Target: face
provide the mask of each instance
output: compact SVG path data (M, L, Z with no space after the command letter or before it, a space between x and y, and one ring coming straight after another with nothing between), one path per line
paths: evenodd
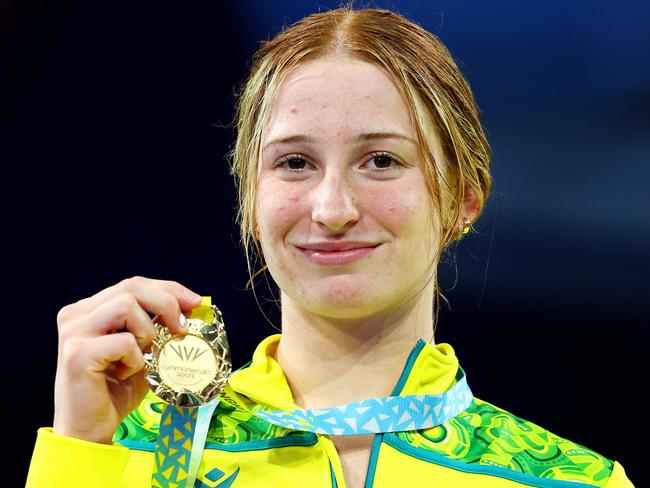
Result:
M291 300L291 305L321 316L336 318L357 318L395 309L415 295L428 280L435 249L431 210L414 129L407 107L387 74L370 63L339 57L320 59L301 65L292 72L282 85L262 137L257 179L256 214L262 250L271 275L281 289L283 307ZM323 242L359 241L375 247L356 260L341 264L325 264L312 259L300 247ZM400 137L364 137L359 135L393 133Z

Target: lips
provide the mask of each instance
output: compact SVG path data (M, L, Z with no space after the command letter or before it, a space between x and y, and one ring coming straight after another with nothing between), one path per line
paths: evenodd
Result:
M297 247L307 250L320 251L327 252L342 251L365 248L372 248L377 246L381 243L361 241L324 241L322 242L309 243L298 245Z
M380 244L376 244L368 247L360 247L342 250L337 250L331 251L315 249L306 249L298 247L302 254L306 256L309 261L321 265L344 265L367 257L373 253Z

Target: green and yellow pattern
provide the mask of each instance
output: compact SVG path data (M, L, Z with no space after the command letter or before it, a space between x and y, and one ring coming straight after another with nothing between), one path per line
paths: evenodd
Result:
M281 437L292 436L305 436L304 432L288 429L274 425L253 415L249 412L220 401L213 415L210 425L206 442L224 445L235 445L243 442L260 441ZM149 390L138 408L129 414L118 428L113 438L114 442L125 441L135 441L156 443L160 426L160 416L166 403Z
M591 450L558 436L528 421L475 397L470 407L453 419L433 428L416 431L400 432L393 434L414 448L446 457L469 465L501 468L546 479L573 481L604 487L612 471L614 462ZM221 402L215 411L209 429L206 449L210 449L209 442L227 446L288 436L305 436L304 432L290 430L269 423L240 408ZM126 418L116 433L114 441L131 440L155 443L158 436L160 416L164 403L150 391L142 404Z
M574 481L604 487L613 468L613 462L601 455L585 447L560 437L527 420L521 418L480 399L474 398L472 405L465 411L446 423L436 427L419 431L401 432L394 434L399 438L412 446L425 451L435 453L464 463L489 467L500 467L541 478L557 480Z

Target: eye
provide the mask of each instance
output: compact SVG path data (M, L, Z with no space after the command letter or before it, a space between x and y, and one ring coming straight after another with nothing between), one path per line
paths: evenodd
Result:
M394 167L402 165L401 163L389 153L383 152L376 152L372 153L372 157L370 161L375 161L375 166L380 167L380 169L376 172L383 172L387 171L391 168L390 163L395 163ZM385 167L384 164L388 164L390 166Z
M302 172L302 169L294 169L288 166L294 165L297 166L302 166L302 163L308 163L302 156L298 155L289 155L280 159L274 166L274 168L283 167L289 171L297 173Z
M368 165L372 160L378 169L372 170L373 172L378 173L385 172L403 164L389 153L383 152L373 152L369 160ZM309 164L305 158L297 154L292 154L279 159L273 168L277 168L281 167L290 172L297 173L301 173L304 169L304 164Z

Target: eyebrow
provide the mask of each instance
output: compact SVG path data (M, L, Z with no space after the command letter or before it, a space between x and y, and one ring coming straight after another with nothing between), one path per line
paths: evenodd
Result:
M371 133L362 133L355 135L350 138L350 143L355 144L364 141L372 140L393 139L409 141L415 144L417 144L415 140L405 135L394 132L373 132ZM316 139L310 136L302 134L276 138L264 145L262 152L267 151L272 145L292 143L303 142L303 143L316 144Z

